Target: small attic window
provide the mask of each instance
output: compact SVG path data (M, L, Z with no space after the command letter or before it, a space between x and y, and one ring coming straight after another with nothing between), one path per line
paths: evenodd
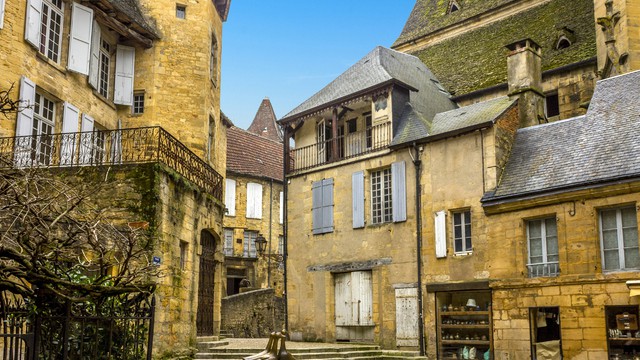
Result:
M449 94L449 92L443 87L440 82L434 79L431 79L431 80L435 85L438 89L438 90L444 94L450 95Z
M558 40L556 44L556 50L559 50L567 48L571 46L572 44L572 43L567 37L563 35Z
M460 10L460 7L458 3L454 0L452 0L449 5L448 12L450 14L456 11Z

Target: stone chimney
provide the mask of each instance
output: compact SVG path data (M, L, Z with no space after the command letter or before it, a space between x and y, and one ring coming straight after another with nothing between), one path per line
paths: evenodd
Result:
M509 51L507 61L508 81L508 95L511 97L517 97L519 110L520 127L525 127L537 125L546 122L544 114L544 95L542 91L541 47L531 39L522 39L506 46Z

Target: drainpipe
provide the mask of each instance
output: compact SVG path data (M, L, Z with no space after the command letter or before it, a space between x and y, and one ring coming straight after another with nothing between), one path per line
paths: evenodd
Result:
M267 288L271 287L270 275L271 267L272 240L272 224L273 218L272 220L273 210L273 179L270 179L269 204L270 204L269 215L269 237L268 259L267 284Z
M422 226L421 205L421 160L420 158L422 150L415 142L413 145L413 150L408 150L411 152L415 151L415 158L412 156L413 163L415 167L415 179L416 187L415 191L416 215L416 248L417 252L416 256L417 264L417 286L418 308L419 332L419 340L420 356L425 356L424 325L423 297L422 292L422 259L421 255L422 247L422 235L421 230Z
M288 184L287 173L289 172L290 158L290 150L289 145L290 137L288 127L284 126L283 146L284 152L283 157L284 161L283 172L283 246L283 279L284 277L283 286L284 314L284 319L285 321L284 326L288 337L289 331L288 315L287 274L288 243L288 204L287 206L288 198Z

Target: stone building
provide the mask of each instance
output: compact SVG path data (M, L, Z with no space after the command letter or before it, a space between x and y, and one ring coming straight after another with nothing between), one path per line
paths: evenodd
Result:
M640 351L636 338L638 310L638 250L636 166L638 74L634 65L639 9L632 1L600 1L419 1L396 47L419 58L379 47L280 120L285 129L285 145L289 136L297 140L285 181L286 212L285 227L288 320L292 338L375 342L387 348L413 347L433 358L485 357L500 359L545 358L600 359ZM568 26L576 37L556 35L559 47L552 47L546 32L567 29L548 27L548 16ZM501 42L483 58L472 52L486 40ZM558 114L550 113L549 91L558 93ZM424 69L424 74L404 78L401 70ZM543 32L525 31L534 23L542 23ZM608 41L599 41L603 26L609 33ZM507 35L495 29L505 27L512 30ZM449 52L432 49L447 44Z
M223 224L225 266L223 275L226 279L223 294L227 296L237 294L242 290L273 287L278 297L283 295L283 181L283 151L282 136L270 101L266 97L262 102L249 129L245 130L233 126L227 130L227 159L225 201L226 211ZM256 240L260 235L267 240L265 254L259 254L256 247ZM247 287L240 284L245 279L250 283Z
M146 221L156 237L154 254L165 276L158 279L155 348L155 355L183 351L193 344L197 335L215 335L219 329L222 270L217 264L222 263L223 176L226 166L226 126L220 114L220 64L222 25L229 11L229 1L219 0L182 4L161 0L111 0L89 1L52 0L0 1L0 90L9 90L13 84L12 98L21 100L25 110L0 121L0 154L15 166L71 168L79 166L92 167L122 179L122 186L113 190L113 203L136 200L130 208L131 218L122 221Z

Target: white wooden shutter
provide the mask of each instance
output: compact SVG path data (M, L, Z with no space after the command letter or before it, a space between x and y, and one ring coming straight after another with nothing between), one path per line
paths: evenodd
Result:
M282 224L283 224L284 214L284 193L282 192L280 192L279 197L279 202L280 206L279 211L279 223Z
M317 234L322 233L322 181L312 182L312 230L313 234Z
M93 10L89 8L74 2L72 8L72 13L70 35L68 61L68 69L85 75L89 75L89 64L91 53L91 39L93 20Z
M4 16L5 10L5 0L0 0L0 29L4 28L3 27Z
M406 190L405 161L393 163L391 167L392 177L392 199L393 221L395 222L406 221Z
M15 135L19 138L16 138L14 152L16 166L21 167L27 166L30 161L31 143L32 139L29 135L32 133L36 87L34 82L24 76L22 76L20 84L19 99L21 103L20 105L24 107L22 111L18 112L16 124L16 130Z
M225 205L228 210L227 215L230 216L236 216L236 208L235 204L236 200L236 181L232 179L225 179Z
M247 212L246 217L249 218L262 219L262 185L255 183L247 183Z
M354 305L353 313L354 317L352 321L354 325L373 325L372 314L372 280L370 271L358 271L356 272L352 272L352 283L353 307Z
M94 119L86 114L83 114L82 119L80 143L80 164L90 164L92 159L91 158L93 147L93 139Z
M118 45L116 55L116 70L114 86L114 103L118 104L131 106L133 103L133 87L135 58L135 48L126 46Z
M334 275L335 305L335 320L336 326L344 326L349 324L351 317L351 292L349 287L351 279L351 273L339 273Z
M25 25L25 38L30 44L39 49L40 41L41 18L42 6L42 0L27 0L27 9Z
M443 210L435 213L434 227L435 237L435 242L436 258L442 258L447 256L446 235L446 212Z
M333 230L333 178L330 179L324 179L322 182L322 196L323 200L322 221L322 232L332 232Z
M63 115L62 134L63 132L60 153L60 161L61 165L72 165L76 148L76 142L78 129L79 109L73 105L65 101Z
M396 346L418 346L419 342L418 305L417 288L403 288L401 289L395 289L396 311Z
M353 228L363 228L365 224L365 215L364 208L365 204L364 193L364 172L360 171L352 174L352 216Z
M90 52L89 77L88 81L91 86L96 89L98 88L99 75L100 53L101 30L99 25L94 19L92 27L91 43Z
M116 131L111 132L112 136L110 153L111 155L111 163L116 164L121 163L122 159L122 124L121 119L118 119L118 126Z

